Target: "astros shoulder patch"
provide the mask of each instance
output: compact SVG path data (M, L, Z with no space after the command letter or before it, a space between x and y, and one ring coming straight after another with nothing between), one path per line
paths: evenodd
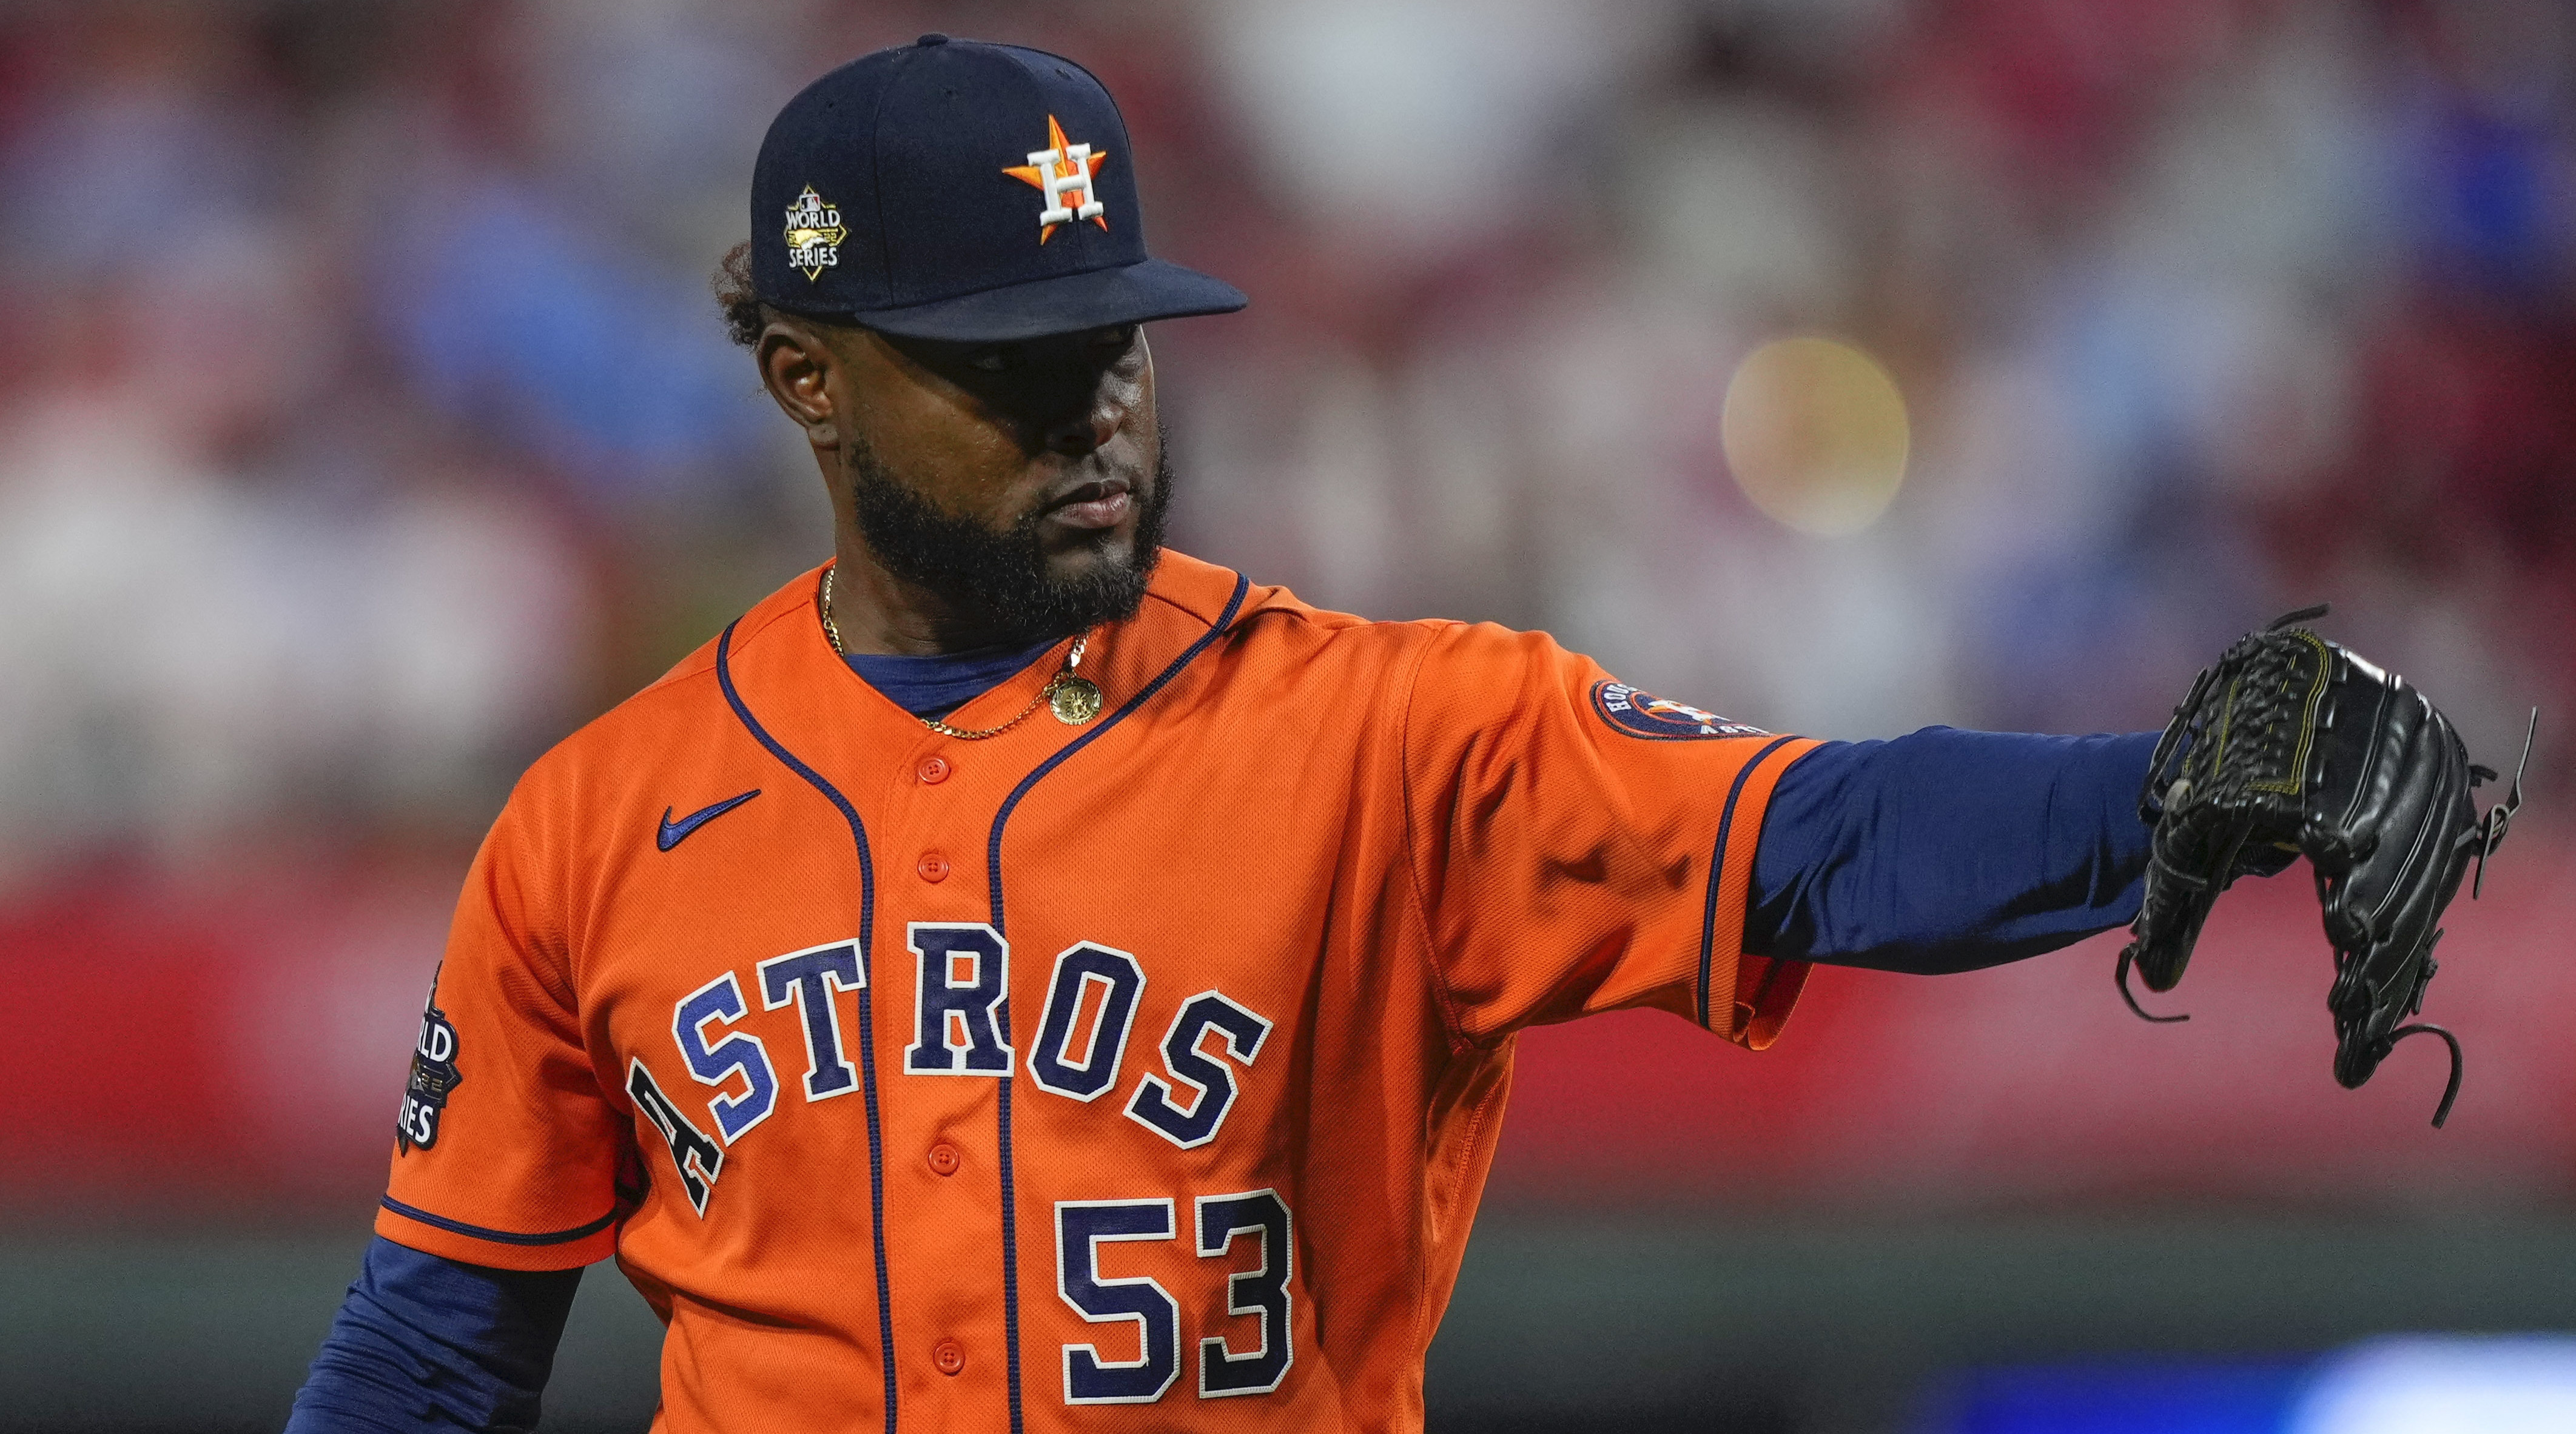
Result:
M1594 684L1590 697L1596 713L1609 725L1629 735L1652 740L1699 740L1770 735L1764 729L1736 722L1714 713L1658 697L1627 684L1605 681Z

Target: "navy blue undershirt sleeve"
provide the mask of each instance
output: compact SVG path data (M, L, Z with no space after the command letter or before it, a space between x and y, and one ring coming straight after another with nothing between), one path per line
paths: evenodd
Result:
M1970 970L2034 956L2133 920L2141 899L2150 835L2137 813L2138 795L2158 733L2070 737L1977 732L1935 726L1890 741L1826 742L1785 770L1766 809L1747 910L1745 949L1778 957L1923 974Z
M1025 669L1054 645L1054 638L1030 646L981 649L963 653L916 656L858 654L844 658L859 675L895 703L917 717L939 719Z
M369 1246L362 1266L297 1398L285 1434L427 1434L431 1431L485 1431L512 1434L536 1428L542 1392L582 1271L517 1272L475 1266L411 1249L378 1236Z

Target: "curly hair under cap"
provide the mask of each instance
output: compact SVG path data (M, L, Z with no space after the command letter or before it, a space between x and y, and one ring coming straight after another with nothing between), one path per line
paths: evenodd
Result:
M796 313L769 304L759 298L752 278L751 241L742 241L726 252L709 282L731 342L747 348L756 348L761 334L768 324L783 317L794 317L804 323L828 328L851 327L851 321Z
M762 330L777 313L758 298L753 280L750 241L745 240L726 252L710 281L730 341L747 348L756 346Z

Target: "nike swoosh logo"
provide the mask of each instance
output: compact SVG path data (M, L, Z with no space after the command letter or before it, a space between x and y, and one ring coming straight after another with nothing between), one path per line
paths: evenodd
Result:
M668 852L706 823L759 795L758 788L704 807L674 822L671 817L671 808L667 807L661 819L657 836L657 846L661 851Z

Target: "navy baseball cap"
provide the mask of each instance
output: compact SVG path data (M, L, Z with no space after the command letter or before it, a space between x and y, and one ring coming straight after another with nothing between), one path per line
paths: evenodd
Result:
M933 35L907 46L874 52L833 70L796 95L771 123L756 162L751 195L753 281L758 298L789 313L843 320L894 335L974 342L1003 342L1149 320L1235 311L1248 301L1232 285L1147 254L1129 139L1115 103L1094 75L1070 60L1037 50Z

